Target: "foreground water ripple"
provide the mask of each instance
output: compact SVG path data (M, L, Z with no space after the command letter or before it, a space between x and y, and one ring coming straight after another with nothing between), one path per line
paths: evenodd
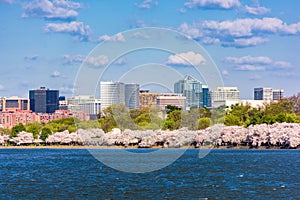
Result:
M0 149L0 199L51 199L55 198L64 199L158 199L166 198L179 199L300 199L300 150L213 150L203 159L198 159L198 150L194 149L187 150L183 156L171 165L163 169L149 173L136 174L117 171L106 166L98 161L85 149ZM130 151L138 152L146 150L135 149Z

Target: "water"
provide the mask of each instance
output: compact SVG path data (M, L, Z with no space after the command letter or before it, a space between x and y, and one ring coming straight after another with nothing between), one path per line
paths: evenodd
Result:
M127 173L114 170L104 165L97 160L85 149L0 149L0 199L84 199L161 199L165 198L176 199L300 199L300 150L213 150L203 159L198 159L198 150L194 149L187 150L183 156L171 165L160 170L148 173ZM135 148L134 152L142 151Z

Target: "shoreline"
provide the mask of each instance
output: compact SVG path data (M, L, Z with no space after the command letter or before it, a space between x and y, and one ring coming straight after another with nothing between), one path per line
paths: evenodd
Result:
M155 146L148 148L140 148L137 146L126 146L128 147L122 146L89 146L69 145L64 145L38 146L28 146L22 145L24 146L0 146L0 150L3 149L227 149L232 150L236 149L237 150L241 149L252 150L300 150L300 147L296 148L285 148L271 147L269 148L267 147L251 148L247 146L236 146L232 147L224 146L214 146L216 147L205 146L197 147L191 146L173 147L169 147L165 148L160 146Z

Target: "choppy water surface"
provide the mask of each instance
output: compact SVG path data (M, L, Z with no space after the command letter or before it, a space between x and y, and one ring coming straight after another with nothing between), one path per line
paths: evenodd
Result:
M187 150L183 156L171 165L160 170L148 173L127 173L114 170L104 165L94 158L87 150L81 149L0 149L0 199L47 199L60 198L80 199L84 198L91 199L97 198L102 199L160 199L164 198L177 199L200 199L204 198L215 199L300 199L300 150L213 150L204 158L198 159L198 150L194 149ZM136 149L132 152L148 151ZM110 148L111 153L114 157L114 150Z

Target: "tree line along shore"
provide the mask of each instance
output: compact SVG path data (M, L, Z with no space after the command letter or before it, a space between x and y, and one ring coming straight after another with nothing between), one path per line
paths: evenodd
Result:
M221 107L215 110L209 110L205 108L192 108L188 111L183 111L174 106L168 106L165 113L156 108L150 108L129 110L123 105L113 105L104 110L103 115L96 120L86 121L82 121L72 118L54 120L46 124L40 123L33 123L25 125L19 124L10 129L0 129L0 145L10 146L19 145L74 145L130 147L150 148L157 147L169 148L172 147L182 147L187 146L199 148L211 145L215 147L264 148L299 148L300 142L300 118L298 106L294 101L288 100L283 100L278 102L266 105L262 108L252 108L248 105L234 105L229 108Z

